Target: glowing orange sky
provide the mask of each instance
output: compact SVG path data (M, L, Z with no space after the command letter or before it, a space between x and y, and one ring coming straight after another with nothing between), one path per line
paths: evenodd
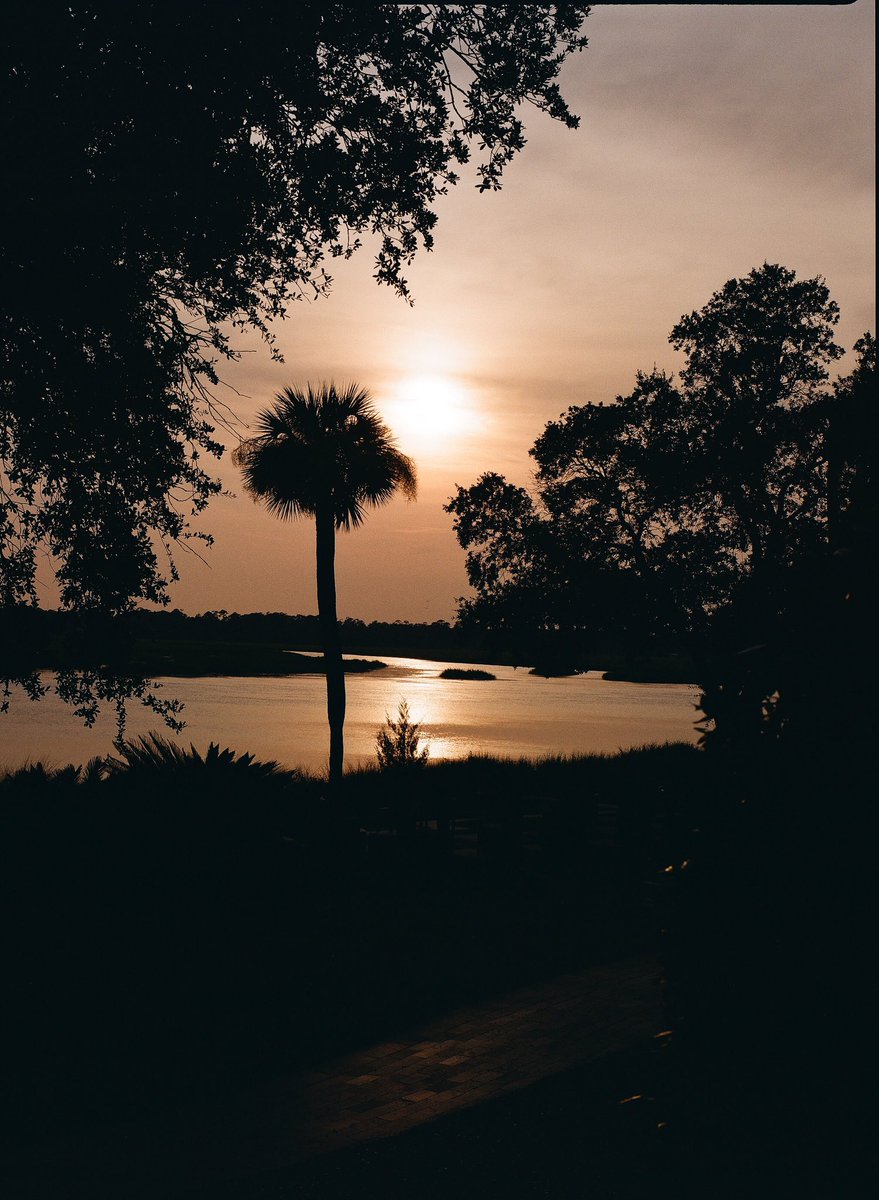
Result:
M329 379L367 386L420 470L420 499L412 506L401 499L370 517L365 527L338 540L339 615L373 619L433 620L453 617L455 598L467 590L462 556L441 506L456 484L471 484L482 470L499 470L521 484L529 481L528 449L545 424L572 403L610 399L631 388L636 368L679 366L666 337L681 315L701 306L726 280L766 261L783 263L802 276L824 275L842 311L838 340L847 347L874 322L873 1L850 6L598 6L586 22L590 45L563 73L562 91L583 122L573 133L535 112L526 115L527 147L509 168L500 194L478 194L468 177L440 204L435 253L421 256L408 273L416 303L412 308L373 282L369 248L337 268L331 297L295 307L276 333L286 362L276 365L258 341L238 342L248 353L222 376L242 394L222 393L245 422L284 385ZM234 468L224 459L220 474L237 497L218 497L200 523L217 537L207 566L183 553L171 603L190 612L212 610L314 612L313 531L309 523L279 523L242 495ZM444 404L449 418L437 423L428 406ZM416 412L400 413L408 395Z

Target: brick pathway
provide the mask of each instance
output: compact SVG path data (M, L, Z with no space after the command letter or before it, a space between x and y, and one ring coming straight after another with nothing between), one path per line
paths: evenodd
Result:
M124 1197L128 1200L164 1200L219 1183L227 1184L366 1141L391 1136L445 1114L526 1086L570 1067L637 1044L657 1033L661 1022L657 963L647 956L592 968L511 992L476 1007L457 1010L388 1042L328 1061L320 1069L291 1075L210 1105L195 1106L148 1121L105 1130L101 1135L46 1147L19 1166L9 1198Z

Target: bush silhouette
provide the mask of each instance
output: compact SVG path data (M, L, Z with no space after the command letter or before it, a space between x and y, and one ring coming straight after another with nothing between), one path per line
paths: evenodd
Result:
M376 739L376 748L379 767L383 769L426 764L429 756L429 747L420 748L421 723L411 721L407 701L401 701L398 708L398 717L395 721L387 714L386 727L378 731Z

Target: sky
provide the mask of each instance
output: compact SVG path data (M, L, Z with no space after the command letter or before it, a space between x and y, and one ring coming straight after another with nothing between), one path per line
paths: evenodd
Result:
M525 486L532 480L528 450L547 423L575 404L610 400L631 390L637 369L678 371L683 364L666 339L680 316L702 307L725 282L767 261L781 263L803 277L823 276L842 312L836 340L848 349L867 328L875 331L874 0L842 6L598 5L585 22L590 45L562 70L561 90L582 126L570 132L537 111L525 112L527 146L507 169L501 193L477 193L472 172L439 203L434 252L421 254L407 273L414 299L412 307L375 282L368 245L348 263L333 263L334 286L329 298L295 305L274 331L285 362L274 363L262 342L235 334L241 360L222 367L222 396L245 424L284 387L328 380L363 385L419 471L419 500L397 499L337 540L338 615L366 620L449 621L467 587L464 558L443 505L458 485L467 486L489 469ZM229 494L216 498L197 526L217 539L205 562L180 553L181 581L171 589L171 605L192 613L208 610L315 612L314 533L311 522L279 522L244 495L235 467L225 458L218 471Z

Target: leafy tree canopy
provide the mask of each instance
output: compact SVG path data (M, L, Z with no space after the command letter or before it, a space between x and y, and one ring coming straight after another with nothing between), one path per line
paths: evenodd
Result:
M470 488L460 488L449 504L476 597L462 603L460 615L489 628L545 629L566 636L574 654L578 632L691 633L702 630L708 617L728 602L744 579L767 580L827 547L829 505L851 522L858 491L866 486L866 468L856 429L864 426L868 381L875 376L875 344L869 334L856 345L860 363L851 377L829 386L829 366L844 353L833 339L839 313L822 278L802 280L785 267L768 264L730 281L700 310L680 319L669 339L687 358L677 381L660 371L637 375L634 391L612 403L576 406L546 427L530 452L536 463L536 496L488 474Z
M246 490L279 518L325 517L340 530L362 525L367 508L387 503L398 490L413 500L417 490L414 463L396 447L394 438L376 410L368 392L354 384L339 388L325 384L318 387L308 385L304 391L286 387L278 396L273 408L258 413L255 436L244 440L233 454L233 461L241 468Z
M504 166L525 143L519 108L526 102L575 127L556 81L564 57L586 44L579 31L588 9L572 5L471 6L236 3L76 0L18 7L6 16L0 60L0 117L6 167L0 249L4 310L0 322L0 453L3 471L0 516L0 604L35 601L36 554L47 549L55 561L63 605L122 611L137 599L163 602L176 573L170 551L219 486L203 468L203 457L221 453L213 431L224 410L212 396L218 359L235 354L228 337L235 324L259 329L271 342L269 322L283 315L292 299L327 291L326 259L352 254L364 234L378 235L375 277L407 296L403 270L419 246L431 247L435 199L457 180L456 170L477 146L479 187L498 188Z

